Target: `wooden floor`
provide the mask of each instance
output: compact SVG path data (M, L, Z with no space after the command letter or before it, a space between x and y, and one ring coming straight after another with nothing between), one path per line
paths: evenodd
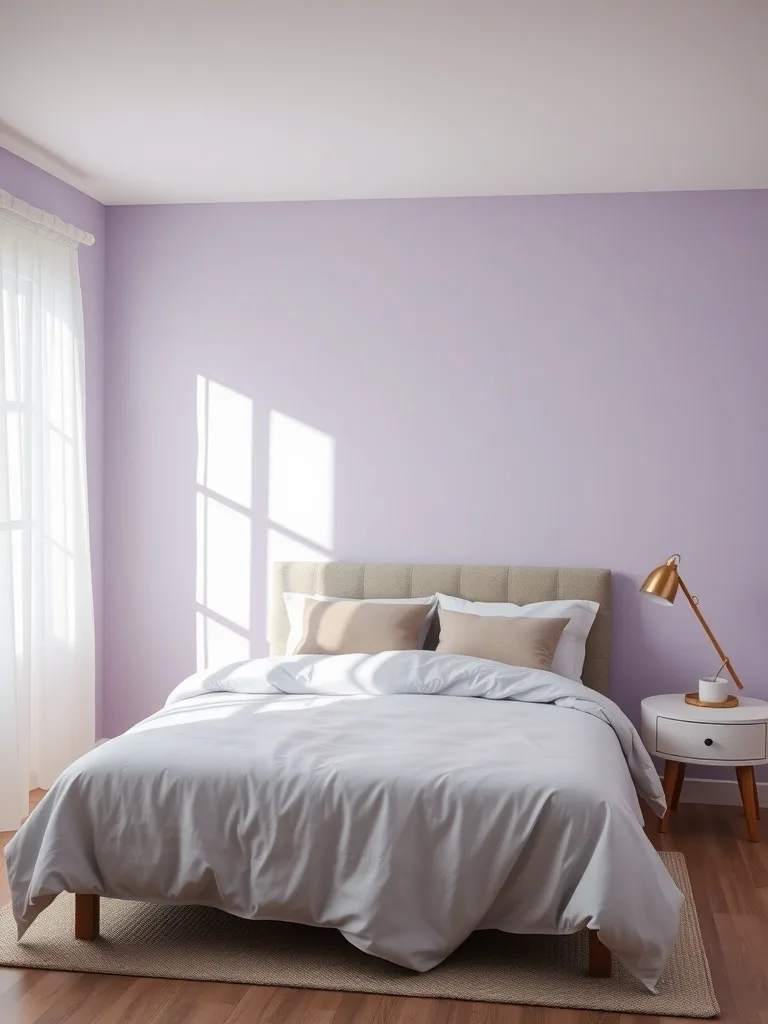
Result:
M661 1019L654 1017L452 1001L146 979L0 968L0 1024L653 1024ZM658 848L681 851L686 855L706 947L724 1024L768 1024L768 815L761 825L766 837L756 844L746 842L744 816L735 808L681 805L666 836L658 837L650 826L649 832ZM9 900L4 867L0 873L0 906ZM0 848L11 838L9 833L0 833Z

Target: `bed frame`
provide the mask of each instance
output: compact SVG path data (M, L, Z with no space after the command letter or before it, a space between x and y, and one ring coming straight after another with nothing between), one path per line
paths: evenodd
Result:
M93 894L75 894L75 938L82 940L93 940L99 938L100 908L100 896ZM610 950L602 943L596 930L588 929L588 969L590 976L602 978L610 977L612 969L611 954Z
M282 594L288 591L358 599L420 597L439 592L475 601L512 602L519 604L562 599L584 599L599 602L600 608L587 641L583 678L585 685L607 695L609 690L610 616L611 595L610 571L604 569L546 568L464 565L326 562L277 562L274 568L269 637L271 654L284 654L288 631L288 622ZM84 940L94 940L99 936L100 896L93 894L75 894L75 937ZM601 941L596 930L588 929L589 974L594 977L609 977L611 973L611 953ZM434 626L424 646L434 648L437 638Z

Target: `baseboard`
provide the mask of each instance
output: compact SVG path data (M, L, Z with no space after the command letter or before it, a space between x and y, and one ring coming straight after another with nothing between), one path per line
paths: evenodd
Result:
M681 802L686 802L716 805L741 805L741 798L736 780L722 780L687 778L684 782L681 794ZM760 807L768 807L768 782L757 783L758 799Z

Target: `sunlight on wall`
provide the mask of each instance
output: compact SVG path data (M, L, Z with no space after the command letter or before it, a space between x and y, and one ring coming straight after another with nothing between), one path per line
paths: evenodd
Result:
M198 672L205 669L229 664L236 661L248 661L251 655L249 638L234 631L231 626L226 626L218 622L215 618L198 611L196 615L196 663Z
M252 454L253 404L251 398L202 377L198 377L198 450L197 483L246 509L252 509Z
M251 657L253 513L253 402L249 397L199 375L197 379L196 643L198 671ZM271 581L274 562L284 560L328 561L332 556L334 537L335 439L296 419L272 409L269 416L269 459L266 473L268 486L266 536L267 618L269 622Z
M311 561L316 562L331 561L331 553L286 534L278 528L269 527L267 532L268 570L268 586L271 586L272 568L275 562L282 561Z
M271 584L274 562L290 560L327 561L331 559L334 540L335 442L331 436L285 414L271 410L269 425L269 470L267 556L267 629L271 612Z
M196 629L198 670L250 657L252 515L252 461L253 411L251 398L198 375L197 380L197 427L198 433L197 488Z
M203 555L198 561L197 600L208 612L212 612L228 622L245 630L250 629L251 525L250 516L225 504L213 497L197 493L198 551Z
M333 542L334 492L334 440L328 435L297 420L273 410L270 414L268 515L270 522L318 548L330 550Z

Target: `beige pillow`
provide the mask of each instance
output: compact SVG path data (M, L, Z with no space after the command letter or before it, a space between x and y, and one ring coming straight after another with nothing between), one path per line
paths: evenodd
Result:
M520 667L550 671L559 638L570 620L566 618L540 618L481 616L471 614L445 611L439 610L440 631L437 652L467 655L505 663Z
M374 654L390 650L414 650L420 648L420 634L432 605L394 604L379 604L366 601L321 601L308 597L305 604L302 636L294 654L348 654L355 653Z

